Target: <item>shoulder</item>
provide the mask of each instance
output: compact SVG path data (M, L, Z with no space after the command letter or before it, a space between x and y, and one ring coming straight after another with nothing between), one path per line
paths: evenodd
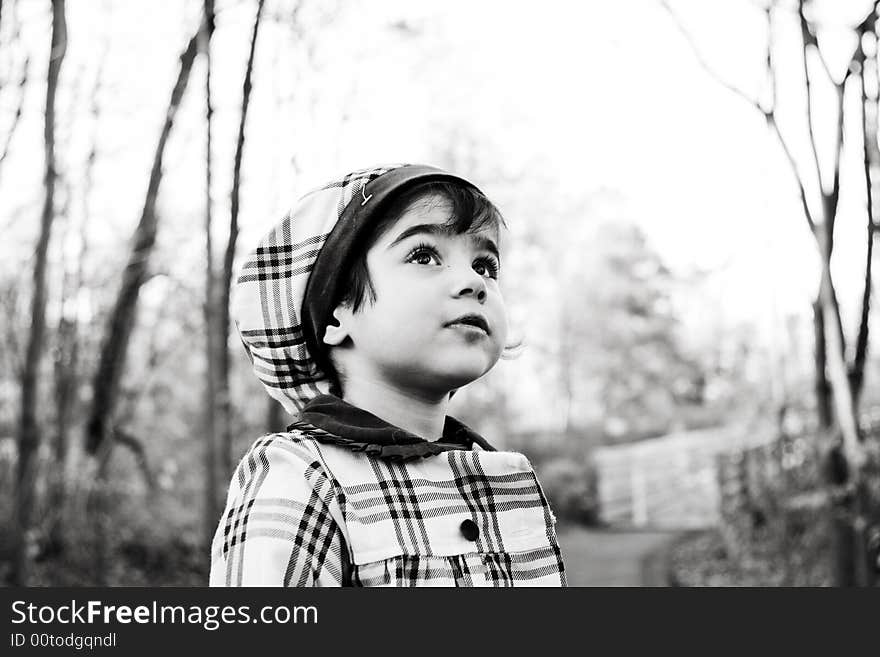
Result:
M335 481L328 473L312 441L292 431L262 435L252 443L242 458L230 484L226 505L212 543L212 560L210 580L213 584L261 586L272 585L303 585L314 582L337 584L343 580L340 560L344 551L345 526Z
M256 478L262 480L268 478L285 480L290 484L293 477L309 481L328 478L327 470L314 439L298 430L266 434L254 440L242 457L236 472L236 478L239 486L246 486L248 482Z
M297 431L290 431L265 434L255 439L244 454L242 461L271 457L275 458L310 462L315 458L316 454L313 442L309 437Z

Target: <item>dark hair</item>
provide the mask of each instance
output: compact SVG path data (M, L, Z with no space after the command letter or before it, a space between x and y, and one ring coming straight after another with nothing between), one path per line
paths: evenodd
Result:
M336 298L332 300L331 309L340 304L351 306L353 312L357 312L368 297L371 303L376 300L376 292L369 275L366 258L368 251L384 233L399 220L404 213L420 201L435 197L447 201L450 206L450 216L444 226L455 234L479 231L486 228L495 229L507 226L500 212L484 194L477 189L458 183L446 181L421 182L405 189L392 200L353 253L342 276L342 284L338 289Z
M376 301L376 292L370 277L367 265L367 253L380 237L398 221L402 215L420 201L435 198L445 201L449 204L449 217L444 226L455 234L507 227L501 212L482 192L470 186L450 181L431 181L418 183L401 191L398 195L392 198L354 250L341 275L342 284L338 288L330 307L334 308L341 304L350 306L353 312L357 312L368 299L371 304ZM331 393L342 397L342 377L328 351L327 359L332 370L328 372L331 383ZM518 343L504 347L508 349L519 347Z

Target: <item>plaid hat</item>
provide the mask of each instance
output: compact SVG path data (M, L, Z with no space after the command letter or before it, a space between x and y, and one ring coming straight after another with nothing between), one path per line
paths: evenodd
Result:
M431 166L403 164L382 166L352 172L305 195L261 241L246 260L233 287L230 311L256 375L271 397L279 401L288 413L295 416L309 400L330 391L332 366L322 344L323 333L332 315L332 304L342 282L339 274L345 270L348 259L383 207L402 190L416 183L438 181L455 181L477 189L470 181Z

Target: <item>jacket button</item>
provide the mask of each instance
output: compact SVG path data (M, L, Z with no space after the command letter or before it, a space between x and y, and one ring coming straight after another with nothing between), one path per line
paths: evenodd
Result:
M465 539L471 541L476 541L479 536L479 529L476 523L471 519L466 519L461 523L460 528L461 532Z

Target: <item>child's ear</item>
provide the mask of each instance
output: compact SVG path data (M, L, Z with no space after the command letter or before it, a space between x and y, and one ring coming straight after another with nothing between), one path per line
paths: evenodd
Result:
M327 324L323 340L324 344L331 346L339 346L349 337L348 322L352 314L350 309L344 305L338 305L333 312L333 317L337 324Z

